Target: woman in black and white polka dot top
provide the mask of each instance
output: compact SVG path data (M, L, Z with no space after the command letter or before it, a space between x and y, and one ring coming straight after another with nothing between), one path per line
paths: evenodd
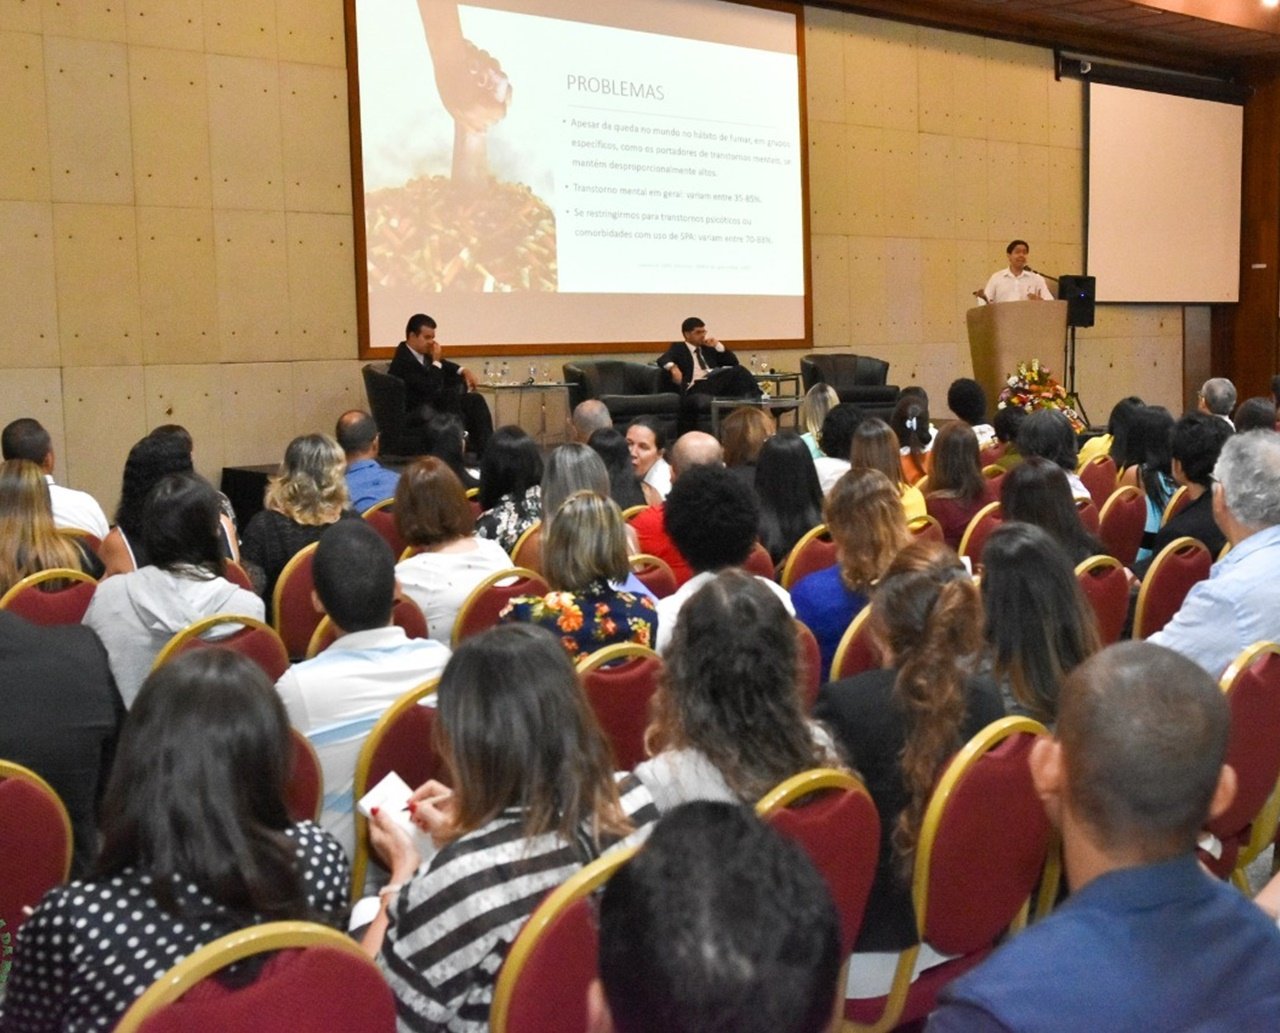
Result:
M194 650L175 659L148 677L127 719L103 805L101 851L92 879L51 890L19 932L9 980L0 1007L0 1028L7 1033L107 1030L156 978L199 947L234 930L263 921L306 918L337 924L344 918L349 880L347 858L335 840L312 823L291 824L282 797L291 752L287 718L272 684L254 663L226 649Z

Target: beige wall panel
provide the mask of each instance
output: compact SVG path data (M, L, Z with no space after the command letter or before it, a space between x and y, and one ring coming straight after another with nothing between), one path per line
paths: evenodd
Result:
M213 203L215 208L280 209L284 208L283 159L279 97L279 69L274 62L256 58L223 56L211 54L206 59L209 106L210 151L213 180Z
M929 240L921 241L921 321L921 335L925 341L964 340L964 333L957 332L956 313L957 299L968 292L957 280L954 242L950 240Z
M340 68L345 68L346 61L343 4L335 2L317 4L314 0L276 0L276 20L280 61L294 61Z
M827 235L811 236L811 275L813 299L813 341L817 347L846 346L850 339L850 303L848 241L843 235Z
M887 294L888 288L885 255L885 242L882 237L849 237L850 340L858 344L864 343L881 344L892 339L889 327Z
M291 326L291 357L295 359L351 359L358 353L353 255L352 223L349 216L290 212L286 214L289 294Z
M0 199L48 201L51 196L43 45L40 37L30 33L8 31L0 33L0 69L4 70L5 103L0 104L0 138L5 144L0 149Z
M0 201L0 264L0 311L5 315L0 327L0 368L8 370L20 367L47 367L57 365L60 359L55 282L54 242L52 206L46 202Z
M986 140L972 138L953 138L951 177L954 184L956 202L955 213L955 235L960 238L986 238L990 209L988 195L988 145Z
M839 13L819 8L810 8L805 10L805 74L808 105L807 110L810 127L817 121L843 123L845 111L843 59L843 33L847 18Z
M917 35L918 97L918 125L921 132L945 135L955 131L957 115L955 101L956 64L953 50L949 47L956 34L921 28Z
M219 354L223 362L266 362L288 358L291 352L287 260L287 239L284 213L279 211L250 212L214 210L214 220L218 299Z
M949 136L921 133L918 138L918 174L916 211L917 215L916 231L921 237L950 239L956 234L957 210L965 205L965 199L958 193L954 160L955 141Z
M42 27L46 36L71 37L84 40L123 42L126 38L126 26L123 0L43 0L43 12Z
M923 262L923 241L917 238L886 238L884 244L886 295L885 300L888 334L890 340L918 342L922 339L923 294L925 289Z
M130 51L130 85L136 203L141 206L174 206L211 208L212 198L208 97L204 60L188 51L134 46Z
M1048 84L1050 76L1046 75L1047 62L1051 62L1053 56L1048 51L996 40L987 40L987 109L991 117L989 133L991 139L1047 144L1049 139Z
M811 119L808 123L809 137L809 174L810 234L826 234L848 232L850 222L849 211L852 200L848 179L849 167L845 125L824 121L816 122Z
M983 40L978 37L952 33L954 52L950 59L954 66L952 85L952 109L954 117L951 131L958 136L987 138L989 123L997 116L988 109L988 92L986 83L987 65Z
M217 283L212 212L206 209L137 208L138 256L144 363L209 363L219 356Z
M224 429L224 465L253 465L281 462L286 445L297 433L293 410L294 386L291 363L259 362L224 365L220 367Z
M368 403L364 391L359 362L348 359L344 361L313 361L292 363L294 391L293 395L294 421L298 434L320 432L332 435L337 418L344 411L355 408L368 410ZM536 421L537 406L531 401L526 404L526 411L533 414ZM549 402L548 428L552 427ZM525 429L536 430L536 422Z
M977 303L971 292L983 288L991 274L1005 265L1003 246L996 248L985 240L957 240L953 242L956 282L956 332L967 345L967 331L966 312Z
M994 240L1025 236L1021 228L1021 215L1019 173L1019 149L1016 143L1004 141L990 140L987 147L986 193L987 197L987 218L985 228L987 237Z
M1063 243L1081 241L1084 216L1083 153L1078 149L1052 147L1048 151L1047 207L1049 215L1049 236L1053 241Z
M348 144L347 82L345 69L297 64L281 64L280 69L280 108L286 210L297 211L351 213L350 154Z
M55 269L62 362L67 366L137 365L142 358L135 210L129 206L54 204L53 209Z
M1084 142L1084 84L1078 80L1070 79L1054 80L1047 85L1050 144L1056 147L1082 149Z
M883 232L888 236L919 236L919 212L920 202L918 133L887 129L883 133L884 155L882 195L883 213Z
M62 376L59 367L12 369L5 363L6 369L0 380L0 426L20 417L36 418L51 435L56 455L62 455L65 437L63 425Z
M889 363L888 383L901 387L919 384L921 346L913 342L880 342L865 349L856 347L856 353L872 355Z
M971 365L967 344L952 340L925 342L920 346L916 361L917 381L930 396L930 419L936 426L939 420L953 419L953 415L946 404L947 389L956 378L971 375Z
M845 38L844 65L848 123L911 130L916 130L918 100L917 83L916 30L912 25L861 17L851 19L851 31Z
M210 54L216 54L273 59L277 58L276 3L260 0L204 0L204 26L205 48Z
M6 30L15 32L38 33L42 32L42 5L40 0L0 0L0 25L4 25Z
M846 145L848 196L846 204L846 223L849 233L861 236L879 236L885 232L884 185L886 159L885 150L885 131L877 128L851 126L846 128Z
M223 464L224 439L229 423L224 417L223 408L224 400L221 385L221 367L215 364L191 365L161 365L148 365L144 370L146 432L162 424L175 423L182 425L192 434L194 445L194 460L197 471L215 485L219 483Z
M56 201L127 204L134 201L127 49L122 43L47 36L44 40L52 198Z
M66 431L66 446L59 459L59 480L91 493L102 505L109 517L117 505L124 462L132 445L146 433L143 368L139 366L87 366L63 369L64 415Z
M1016 236L1032 241L1044 241L1051 236L1051 212L1053 203L1049 193L1052 185L1050 151L1047 146L1023 143L1018 145L1018 163L1012 185L1016 188L1017 220L1015 224L1019 229Z
M204 20L201 0L128 0L126 15L128 41L131 46L159 47L189 51L202 51L204 46Z

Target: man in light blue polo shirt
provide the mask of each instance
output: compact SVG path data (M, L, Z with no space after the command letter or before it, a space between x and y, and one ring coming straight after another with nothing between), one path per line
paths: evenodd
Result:
M370 414L360 410L351 410L343 414L337 421L335 437L344 451L347 463L346 478L351 508L362 513L377 502L393 497L399 480L399 473L381 466L377 461L380 438L376 423Z

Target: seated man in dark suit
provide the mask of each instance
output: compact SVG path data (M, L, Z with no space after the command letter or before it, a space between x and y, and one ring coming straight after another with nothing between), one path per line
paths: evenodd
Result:
M406 327L406 340L399 343L388 371L405 383L406 411L410 429L418 433L436 412L451 412L461 416L469 438L469 449L478 457L483 454L493 429L492 417L486 401L475 391L477 380L471 371L443 358L442 347L436 336L437 323L430 316L421 313L411 316Z
M682 322L683 341L674 343L657 361L682 396L679 432L695 428L698 413L709 411L710 399L714 397L759 397L761 392L750 372L741 366L736 355L717 339L709 335L704 322L696 317L689 317Z

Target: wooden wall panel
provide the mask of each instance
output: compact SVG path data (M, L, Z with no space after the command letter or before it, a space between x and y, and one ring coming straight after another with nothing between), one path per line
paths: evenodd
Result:
M132 47L152 47L194 52L202 51L204 43L204 23L202 0L130 0L126 6L127 40Z
M42 0L42 29L46 36L70 37L85 40L125 42L126 32L124 5L120 0Z
M143 370L140 365L116 366L93 366L85 364L63 367L63 398L67 445L59 460L58 480L89 492L100 502L109 517L113 514L118 500L124 462L132 445L147 432Z
M267 59L274 62L278 56L275 3L261 0L204 0L204 22L205 48L207 53Z
M278 53L281 61L306 63L344 69L346 64L344 23L342 5L336 3L318 4L313 0L276 0L276 14Z
M144 368L144 380L146 432L164 424L178 423L191 433L194 444L193 459L197 472L217 486L220 479L227 433L235 434L235 424L225 418L223 410L224 398L218 385L221 369L215 362L196 365L176 365L154 364Z
M288 279L290 303L290 347L287 353L294 359L349 359L358 347L355 333L356 311L355 289L351 272L353 249L352 226L350 216L291 212L286 214Z
M283 211L215 211L213 215L218 297L219 356L222 362L259 362L288 359L291 355L286 222Z
M283 170L285 186L285 208L290 211L347 213L352 212L350 164L348 156L332 146L332 140L345 138L348 134L347 85L345 69L295 64L281 64L280 93Z
M0 239L5 243L0 249L0 311L5 314L0 327L0 368L6 371L0 380L7 378L9 370L25 367L56 367L61 359L55 286L54 236L52 206L44 202L0 201Z

